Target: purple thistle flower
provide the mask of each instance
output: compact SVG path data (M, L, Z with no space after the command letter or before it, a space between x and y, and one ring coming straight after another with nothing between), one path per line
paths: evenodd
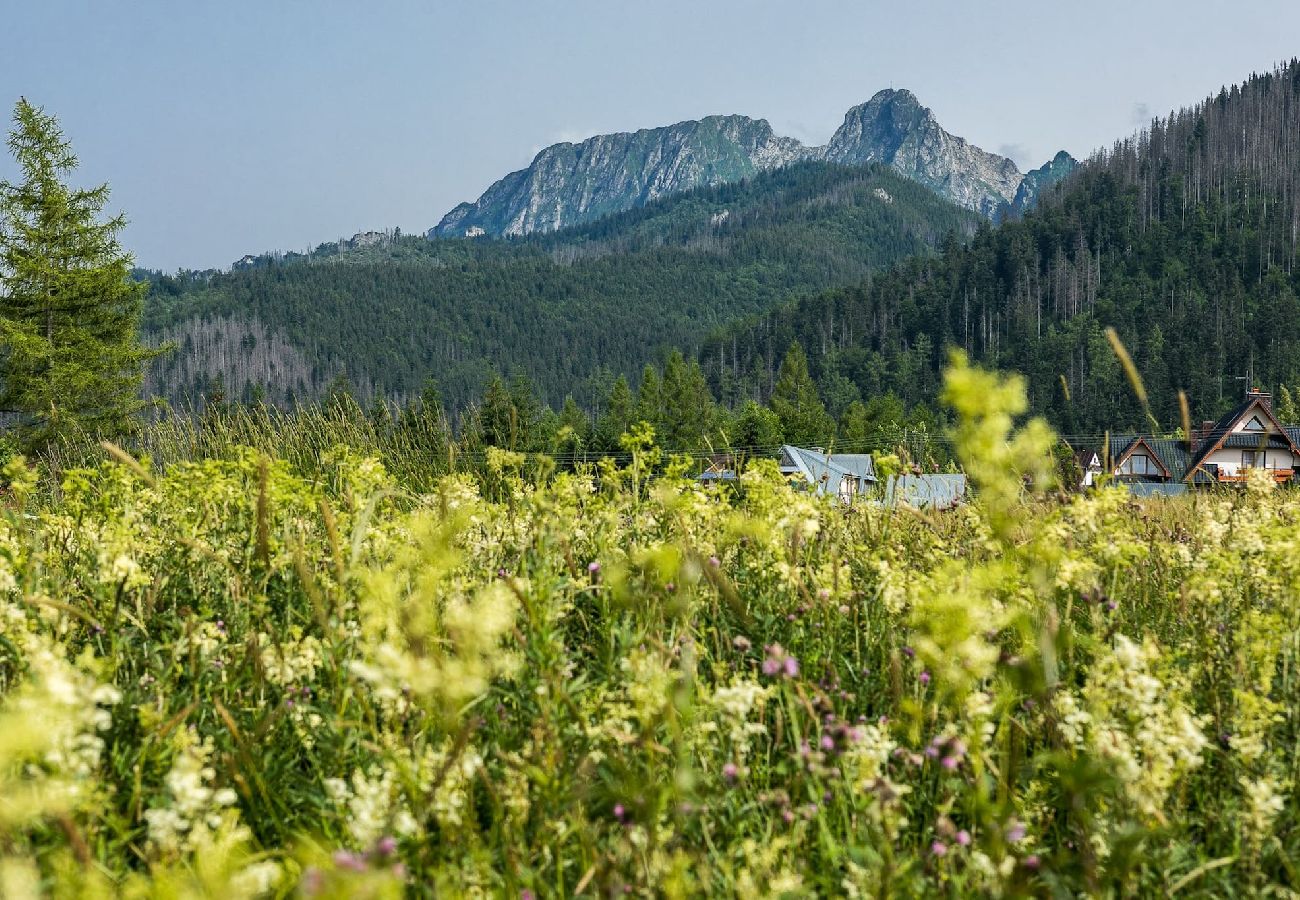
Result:
M1007 841L1011 843L1017 843L1024 839L1026 835L1026 828L1021 824L1013 820L1008 826L1005 833Z
M951 756L945 756L941 761L941 765L946 769L951 771L955 769L960 765L960 761L957 757Z
M1031 854L1023 859L1022 863L1024 867L1030 870L1037 870L1040 865L1040 857L1036 854Z
M834 749L835 743L833 739L830 735L823 735L820 741L820 744L823 750L829 751Z
M356 854L343 850L338 850L333 856L333 860L339 868L347 869L358 872L363 872L367 870L367 866L365 860Z
M711 567L716 568L720 567L720 560L715 556L710 556L708 562Z
M597 561L594 560L589 563L588 568L589 573L593 574L593 575L599 572L601 568L601 564Z
M735 763L731 762L727 762L722 769L722 776L728 781L732 781L736 780L739 774L739 770Z
M397 848L397 842L396 838L390 835L386 835L378 840L375 845L374 849L377 854L385 857L393 854Z
M908 658L913 658L915 655L915 651L909 646L904 646L902 649L902 654Z
M626 812L624 806L620 803L614 806L612 811L615 818L621 821L624 817Z
M930 849L932 854L937 857L943 857L948 852L948 848L943 842L936 840L931 845Z
M783 674L788 677L795 677L799 671L798 659L787 653L781 645L775 643L765 647L765 658L761 668L764 674L770 676L775 676Z
M927 685L931 682L931 677L929 671L924 670L919 674L918 679L922 685Z
M958 845L965 847L970 845L971 841L971 835L967 830L963 829L957 833L955 838Z

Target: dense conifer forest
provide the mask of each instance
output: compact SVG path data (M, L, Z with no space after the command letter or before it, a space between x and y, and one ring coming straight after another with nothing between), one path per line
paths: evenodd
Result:
M1300 66L1294 61L1183 109L1098 153L1022 218L990 227L886 169L800 164L736 184L689 192L573 229L516 240L434 240L390 234L320 246L312 253L248 258L231 273L152 274L145 328L179 350L151 371L149 387L178 403L257 399L283 406L333 393L444 407L460 441L556 451L554 430L568 426L571 445L613 451L628 424L648 420L669 447L770 446L783 440L868 446L938 425L930 407L949 348L1028 377L1031 404L1067 434L1085 437L1124 427L1174 429L1180 421L1179 392L1186 392L1194 418L1215 417L1249 382L1274 389L1300 384L1300 279L1295 266L1300 223ZM1127 347L1145 382L1150 411L1140 404L1105 332L1110 327ZM809 383L815 412L779 415L795 377Z
M793 341L806 348L810 369L821 387L871 396L892 391L911 404L933 396L948 347L959 347L990 365L1023 372L1029 379L1032 406L1069 433L1149 424L1103 331L1115 327L1145 380L1152 411L1160 425L1172 429L1179 420L1178 390L1186 391L1194 416L1212 417L1237 399L1246 381L1277 388L1300 380L1300 278L1296 266L1300 211L1300 64L1294 61L1162 119L1096 155L1021 220L981 229L968 244L950 241L939 256L914 258L867 283L799 300L710 338L699 356L714 391L725 401L765 396L775 384L776 364Z
M158 340L172 340L179 351L151 370L149 388L180 404L218 391L237 400L261 394L277 405L317 397L342 376L360 395L410 399L434 378L449 406L457 410L479 395L495 370L532 378L544 400L558 406L568 392L591 410L601 405L618 372L632 373L676 347L692 353L711 331L795 295L858 282L868 273L930 250L947 233L969 234L977 218L889 170L805 163L744 182L690 192L578 228L514 241L385 237L363 247L327 244L310 254L252 259L228 273L146 274L152 282L144 326Z

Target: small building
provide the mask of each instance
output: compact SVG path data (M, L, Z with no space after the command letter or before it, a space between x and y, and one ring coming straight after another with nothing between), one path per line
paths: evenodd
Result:
M1074 454L1076 462L1082 475L1080 485L1082 487L1092 487L1096 479L1104 470L1100 454L1095 450L1081 450Z
M713 484L727 482L733 482L738 480L738 461L729 454L715 454L709 458L703 470L695 479L702 484Z
M873 460L870 454L832 454L820 448L807 449L785 444L782 448L780 463L781 472L788 478L806 483L809 488L819 493L836 496L845 502L850 502L856 497L864 493L877 482Z
M1273 414L1270 394L1255 389L1248 392L1243 402L1217 421L1204 423L1193 430L1188 440L1173 439L1134 434L1114 434L1106 448L1109 472L1116 481L1133 485L1175 485L1205 486L1243 482L1249 469L1265 469L1279 483L1291 483L1300 469L1300 426L1285 426ZM1144 486L1142 493L1169 493Z
M965 474L910 474L889 477L886 485L884 502L887 507L902 503L917 509L951 510L966 501L967 480Z

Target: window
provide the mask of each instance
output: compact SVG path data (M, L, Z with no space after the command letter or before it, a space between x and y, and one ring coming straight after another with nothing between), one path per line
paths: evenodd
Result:
M1147 455L1142 453L1135 453L1126 459L1120 470L1122 474L1145 475L1157 475L1161 474L1159 467L1156 462Z
M1256 451L1248 450L1242 450L1242 468L1251 468L1256 466Z
M1258 415L1254 415L1244 427L1244 431L1258 432L1262 432L1266 430L1264 425Z

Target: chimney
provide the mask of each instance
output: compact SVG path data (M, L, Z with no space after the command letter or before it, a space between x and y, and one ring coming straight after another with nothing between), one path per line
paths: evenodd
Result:
M1199 427L1193 427L1190 442L1194 446L1205 440L1212 431L1216 423L1212 420L1203 420Z
M1248 389L1246 396L1246 400L1259 400L1265 408L1272 414L1271 399L1271 393L1262 391L1258 386Z

